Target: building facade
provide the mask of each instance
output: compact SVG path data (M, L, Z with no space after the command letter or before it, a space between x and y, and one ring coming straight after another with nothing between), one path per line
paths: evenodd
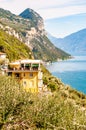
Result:
M43 88L43 83L42 76L43 76L40 65L41 65L41 61L39 60L21 60L19 61L10 63L8 66L7 74L15 78L19 78L18 79L21 84L27 91L32 92L41 92Z
M5 59L6 57L6 53L0 52L0 57L1 59Z

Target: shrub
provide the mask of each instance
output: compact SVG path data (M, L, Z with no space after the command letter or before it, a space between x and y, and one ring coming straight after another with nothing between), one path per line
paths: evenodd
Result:
M48 88L53 92L56 91L57 87L57 85L56 84L51 82L51 83L48 84Z
M68 130L85 130L86 126L86 109L82 110L82 106L80 109L80 105L75 106L69 98L65 98L60 91L52 93L52 95L47 95L35 94L31 94L23 90L22 86L20 86L16 80L10 77L2 76L0 76L0 129L3 130L19 130L26 129L37 130L54 129L61 130L59 129ZM54 90L56 83L55 85L53 81L53 85L52 83L48 83L51 87ZM85 102L85 100L83 100L83 105ZM81 100L78 101L82 101L82 98Z

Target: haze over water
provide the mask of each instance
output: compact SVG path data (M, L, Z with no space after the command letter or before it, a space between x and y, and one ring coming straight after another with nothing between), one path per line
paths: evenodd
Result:
M48 70L55 76L61 79L63 83L64 82L66 84L70 85L71 87L76 89L77 90L82 92L86 94L86 56L74 56L74 58L69 60L56 62L48 66L47 67Z

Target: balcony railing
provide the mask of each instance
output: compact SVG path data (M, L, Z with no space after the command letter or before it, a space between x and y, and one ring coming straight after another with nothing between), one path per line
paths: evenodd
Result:
M29 68L25 67L21 67L23 68L8 68L7 71L10 72L14 72L12 71L17 72L18 72L21 71L19 72L24 71L39 71L40 68L38 67L27 67Z

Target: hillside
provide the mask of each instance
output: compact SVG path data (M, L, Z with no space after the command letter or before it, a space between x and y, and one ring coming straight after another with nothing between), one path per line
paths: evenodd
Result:
M84 30L81 30L66 37L58 39L58 38L53 37L49 35L48 38L52 41L50 42L54 43L55 46L57 46L63 50L71 54L72 55L86 55L86 29L82 29Z
M60 80L54 77L48 72L44 69L43 68L44 78L44 84L45 84L51 89L53 93L48 93L32 94L28 93L21 88L23 87L19 85L18 82L13 79L14 78L4 76L0 76L0 129L3 130L12 130L10 129L16 130L20 130L24 129L31 130L47 130L45 129L54 130L52 129L59 130L85 130L86 128L86 96L83 94L74 90L68 86L64 85Z
M21 41L25 43L32 51L35 58L36 59L41 59L45 61L50 61L48 60L55 61L59 58L65 59L63 58L68 58L70 55L59 49L54 46L47 37L46 34L46 32L44 28L44 23L42 18L37 13L30 9L26 9L25 11L20 14L20 16L17 16L6 10L0 9L0 27L4 30L11 35L15 36L17 38Z
M62 83L60 79L57 78L52 76L49 71L47 71L45 67L41 66L42 67L43 77L43 82L46 87L47 85L47 87L49 91L40 93L29 93L23 89L21 85L19 83L17 78L17 80L9 76L1 75L0 76L0 130L86 130L86 95L83 94L73 89L69 86ZM55 48L46 36L46 33L43 27L43 24L39 24L38 18L35 24L34 18L33 18L30 14L29 19L24 19L19 16L14 15L7 11L5 12L2 8L0 11L0 51L5 52L10 60L11 61L24 58L33 58L33 52L35 58L41 58L44 60L55 60L59 57L60 58L66 58L70 56L66 53L65 53L59 49ZM28 9L25 13L27 14ZM37 14L35 13L35 15L39 15ZM41 19L42 20L40 16L39 19ZM34 15L34 10L33 13Z
M7 58L11 61L24 58L32 58L32 55L30 50L25 44L21 42L17 39L15 37L11 36L2 30L0 28L0 52L5 52L7 54Z
M43 18L36 12L29 8L28 8L22 12L19 16L23 17L23 18L31 20L34 24L34 26L38 28L39 29L43 29L41 27L45 28L44 27L43 22ZM39 28L39 26L40 26L40 27Z

